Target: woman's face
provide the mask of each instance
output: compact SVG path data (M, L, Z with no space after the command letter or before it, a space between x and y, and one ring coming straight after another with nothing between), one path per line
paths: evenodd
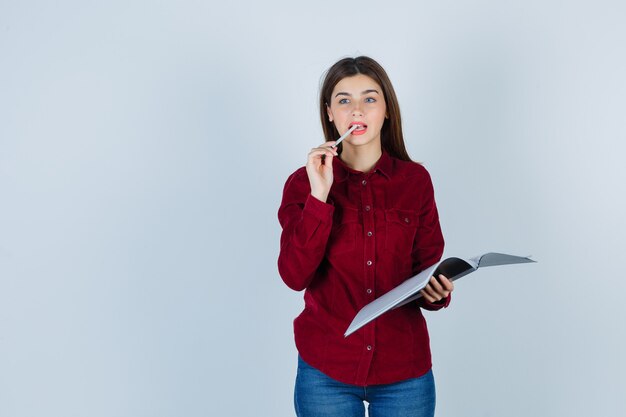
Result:
M336 84L331 95L331 99L327 106L327 112L329 119L333 123L340 134L345 133L354 123L360 126L344 141L353 146L369 144L377 141L380 145L380 133L386 116L386 105L382 88L371 77L361 74L344 78Z

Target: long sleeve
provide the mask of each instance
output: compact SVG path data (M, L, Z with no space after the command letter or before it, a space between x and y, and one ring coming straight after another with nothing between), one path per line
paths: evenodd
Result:
M278 269L282 279L293 290L300 291L308 287L314 277L316 271L322 261L332 226L334 207L317 199L310 194L310 187L306 171L302 167L289 177L284 188L282 201L278 213L278 218L282 228L278 261Z
M419 225L414 242L412 253L413 266L412 269L414 275L431 266L440 260L443 253L444 245L444 241L440 225L434 194L434 190L430 176L425 169L424 172L427 177L423 180L422 201L419 214ZM451 295L436 303L431 303L422 298L419 299L418 305L427 310L435 311L448 306L451 300Z

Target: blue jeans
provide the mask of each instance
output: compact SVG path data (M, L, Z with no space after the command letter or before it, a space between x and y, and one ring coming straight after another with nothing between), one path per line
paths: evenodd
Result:
M368 409L369 417L433 417L435 408L435 386L432 370L420 377L389 384L375 385L363 387L342 383L331 378L304 362L298 354L298 367L295 387L294 400L297 417L365 417L365 408L364 401L368 403Z

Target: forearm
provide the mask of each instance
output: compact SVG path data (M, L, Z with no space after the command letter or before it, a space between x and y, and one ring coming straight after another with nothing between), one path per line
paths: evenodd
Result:
M291 210L290 214L291 218L286 222L281 237L280 253L278 259L278 267L282 280L292 289L300 291L308 287L324 257L325 252L332 225L333 206L320 201L309 194L302 210L298 211Z

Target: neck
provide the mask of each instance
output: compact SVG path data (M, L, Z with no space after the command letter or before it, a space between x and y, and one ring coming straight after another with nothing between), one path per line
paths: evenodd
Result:
M341 155L341 159L346 165L355 170L366 173L372 170L381 156L382 154L382 149L379 141L363 146L352 146L344 142L343 149Z

